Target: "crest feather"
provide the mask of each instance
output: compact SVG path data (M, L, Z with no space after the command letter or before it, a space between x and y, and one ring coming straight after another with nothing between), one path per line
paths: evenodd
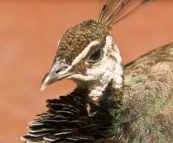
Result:
M127 8L135 1L138 1L136 0L107 0L106 4L103 7L101 11L98 16L97 21L98 23L102 23L104 26L108 26L108 27L112 28L113 26L114 25L126 17L135 11L140 7L146 3L151 1L153 0L142 0L140 4L138 5L133 9L129 12L123 16L122 15Z

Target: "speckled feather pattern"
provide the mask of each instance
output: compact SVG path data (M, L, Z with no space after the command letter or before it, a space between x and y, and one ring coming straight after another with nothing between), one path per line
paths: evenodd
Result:
M102 23L97 23L97 22L93 20L83 21L82 23L75 26L66 31L62 38L61 39L58 46L58 51L56 57L65 57L67 61L65 62L70 65L75 58L88 46L88 44L94 41L96 41L101 42L109 33L109 32L106 27L101 24ZM85 63L84 65L84 61L80 61L79 63L75 65L76 69L75 67L76 70L84 73L85 72L87 67Z
M91 20L85 21L67 30L59 42L58 47L58 51L55 58L53 67L47 75L53 76L59 80L58 77L69 72L73 73L69 79L78 80L78 87L73 92L66 96L61 96L60 99L52 99L47 101L48 111L39 115L39 119L34 120L29 128L29 133L23 138L27 139L26 143L112 143L173 143L173 43L161 47L146 54L124 66L124 74L122 70L121 57L117 46L109 33L113 25L118 22L119 16L134 0L108 0L98 17L98 21ZM91 58L87 54L93 53L90 50L96 45L102 45L98 48L103 51L103 56L99 60L92 63L87 61L85 58ZM132 12L142 5L151 0L142 0L140 5L130 12ZM54 70L61 64L65 64L64 69ZM92 100L92 94L98 100ZM122 74L124 79L124 83L122 83ZM79 86L84 83L85 86Z
M165 143L169 143L173 142L173 44L169 44L154 50L144 55L138 59L130 63L125 66L124 75L125 80L124 81L125 86L124 89L124 101L131 110L131 121L132 125L129 131L129 137L134 137L134 142Z
M121 94L121 90L118 92L111 89L109 84L104 93L104 95L100 100L100 106L91 105L94 110L101 110L95 116L89 117L87 111L87 104L92 104L88 98L87 91L82 91L77 89L69 95L62 97L59 99L48 100L48 105L49 111L40 115L40 119L34 121L34 124L29 128L32 130L37 132L30 132L31 134L24 137L28 139L27 143L32 143L38 141L38 143L50 143L47 141L41 141L44 137L48 137L52 138L57 137L61 138L70 136L75 139L77 137L78 140L74 141L67 140L63 140L62 143L73 143L77 142L98 143L146 143L173 143L173 94L172 96L173 88L173 60L172 56L173 52L173 44L168 44L144 55L138 59L124 66L124 88L123 96ZM107 129L109 130L108 134L114 137L115 140L109 139L105 135ZM64 133L65 135L57 133L60 133L70 131L69 135ZM31 136L32 134L40 136L35 138ZM125 103L122 105L122 96ZM111 111L116 114L110 115ZM43 123L42 125L36 124L38 123ZM115 116L114 120L111 119ZM41 134L45 133L45 135Z

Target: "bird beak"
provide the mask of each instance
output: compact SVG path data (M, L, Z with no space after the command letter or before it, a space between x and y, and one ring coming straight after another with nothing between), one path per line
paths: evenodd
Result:
M66 70L68 66L65 62L65 60L60 60L62 61L58 61L54 62L54 63L50 71L46 74L41 83L41 85L40 90L44 90L47 86L57 81L59 81L68 77L73 74L67 70Z

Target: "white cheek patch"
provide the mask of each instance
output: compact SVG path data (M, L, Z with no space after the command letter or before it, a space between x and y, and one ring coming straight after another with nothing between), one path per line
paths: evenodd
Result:
M104 53L104 58L93 66L92 68L87 70L87 74L90 76L92 76L94 82L92 87L91 85L90 88L89 86L90 92L89 96L93 99L91 100L97 101L100 97L105 89L108 83L112 80L114 81L114 87L118 89L119 88L122 86L123 79L122 78L123 71L121 63L122 63L122 59L119 51L117 46L114 42L113 38L111 36L107 36L106 39L106 44L104 48L103 47Z
M105 61L108 57L108 48L112 47L112 41L113 43L112 39L113 41L112 37L108 36L106 38L106 44L104 48L103 47L104 55L103 61L104 59Z
M113 39L112 36L107 36L107 42L108 40L107 44L108 43L107 45L109 52L112 57L116 59L116 61L114 60L112 64L110 63L111 65L109 66L114 66L114 70L112 72L112 77L116 83L115 87L118 88L120 88L122 84L123 80L122 76L123 72L122 65L122 60L120 52L117 45L115 44Z
M106 43L104 47L103 46L104 55L103 59L96 63L94 63L92 67L87 69L87 72L85 76L81 74L76 74L69 77L70 78L75 81L79 85L84 88L88 88L90 92L89 95L92 100L96 102L99 100L100 96L102 96L103 92L107 86L108 83L112 80L113 80L113 86L116 88L120 88L122 85L123 80L122 77L123 71L121 63L122 63L122 59L120 53L120 52L112 37L113 36L108 35L106 38ZM74 59L72 63L66 70L59 73L60 74L65 74L69 72L73 67L75 65L79 62L84 58L85 58L88 53L93 45L96 45L100 43L97 41L93 41Z
M90 50L90 48L94 45L96 45L100 43L98 41L94 41L90 43L78 56L74 59L72 63L66 70L59 73L60 75L63 74L64 74L70 71L73 67L75 65L80 61L87 55Z

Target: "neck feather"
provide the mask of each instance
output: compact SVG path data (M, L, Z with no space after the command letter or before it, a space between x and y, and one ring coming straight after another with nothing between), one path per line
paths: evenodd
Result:
M114 82L113 80L109 82L105 88L104 91L99 91L100 92L101 96L98 97L97 100L94 101L92 96L90 94L94 92L93 91L89 93L88 99L89 97L89 101L87 109L88 109L88 114L91 116L95 115L98 112L100 112L100 110L103 110L110 113L110 115L114 116L121 112L122 103L123 97L123 92L122 87L118 88L114 87ZM95 91L95 92L99 92L97 91ZM94 98L95 99L97 97Z
M96 103L89 97L88 97L89 99L86 105L87 107L87 111L90 118L95 118L93 119L98 120L102 123L101 127L103 127L103 131L105 135L111 137L111 140L115 142L116 142L120 141L123 133L123 129L122 120L123 119L122 116L124 116L123 103L123 93L122 88L115 88L113 82L114 81L110 81L100 97L97 103ZM105 126L102 124L104 124L108 127L104 128ZM110 130L113 128L115 130Z
M112 36L108 35L106 38L106 45L103 50L104 50L104 58L99 66L99 69L91 72L95 73L93 74L98 76L96 82L96 84L90 84L92 85L88 86L89 88L90 94L89 92L89 97L96 103L98 102L100 97L103 96L103 93L110 82L112 83L112 88L113 88L117 91L123 88L123 81L122 74L123 76L122 59L118 47L115 43ZM92 67L95 68L97 67Z

